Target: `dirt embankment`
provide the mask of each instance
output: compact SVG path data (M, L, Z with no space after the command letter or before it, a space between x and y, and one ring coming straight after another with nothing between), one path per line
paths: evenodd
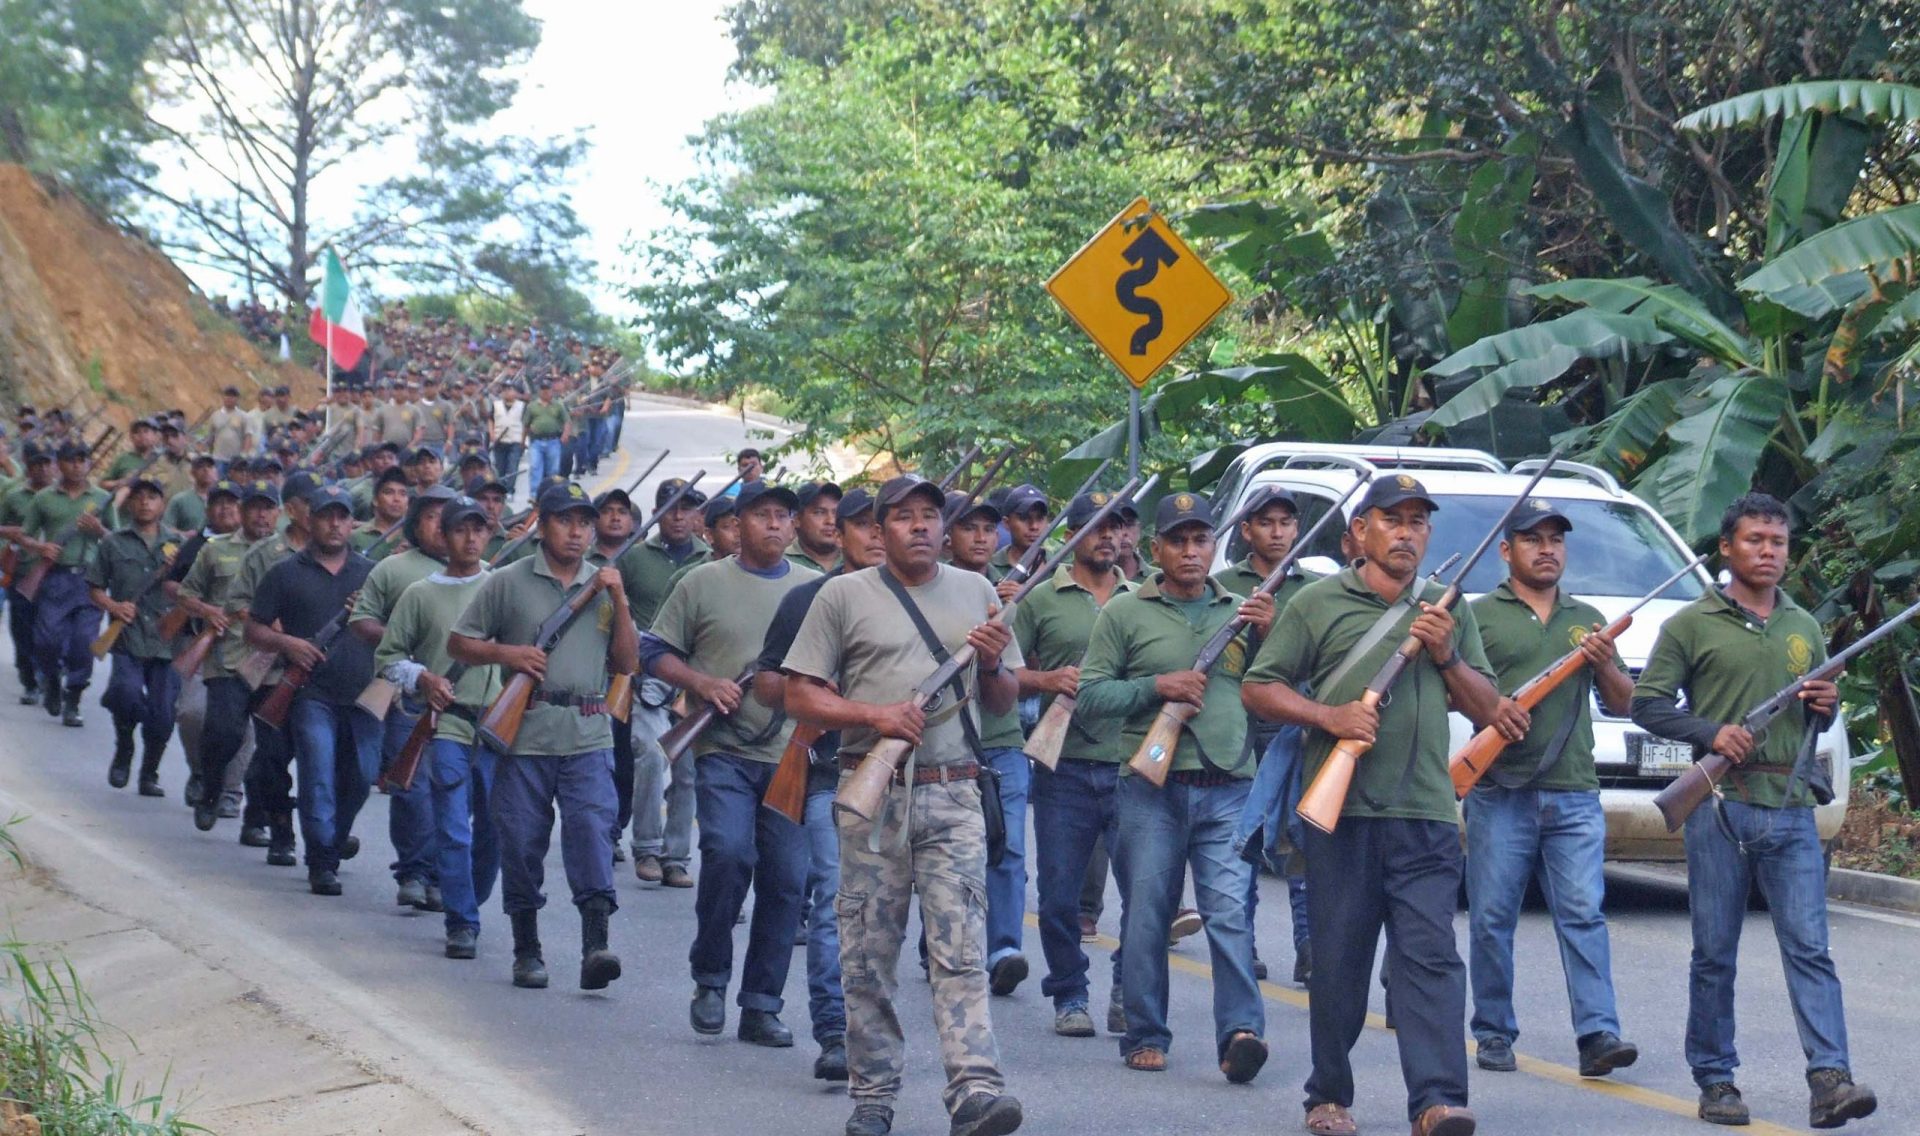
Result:
M124 427L133 417L176 406L193 415L218 402L217 391L230 383L249 395L261 385L289 383L305 403L317 388L318 377L268 359L205 303L178 268L154 247L105 220L83 202L15 165L0 164L0 400L11 405L64 406L80 414L106 405L101 420Z

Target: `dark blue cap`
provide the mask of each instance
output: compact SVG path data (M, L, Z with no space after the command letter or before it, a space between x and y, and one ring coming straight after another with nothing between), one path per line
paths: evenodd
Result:
M257 480L248 484L240 494L243 504L264 499L277 507L281 502L281 492L268 480ZM226 485L234 485L229 481L217 484Z
M1014 487L1009 491L1000 506L1001 513L1006 516L1022 515L1036 508L1046 511L1051 509L1045 493L1032 484L1022 484Z
M1185 523L1204 523L1210 530L1216 522L1210 503L1204 495L1190 492L1178 492L1162 497L1156 509L1155 533L1163 535Z
M538 508L542 517L555 516L571 511L584 511L590 514L596 514L597 510L592 500L579 485L565 482L543 489L538 498Z
M310 511L316 515L324 509L338 507L351 515L355 505L352 495L346 490L336 485L324 485L310 491L306 496Z
M231 480L222 479L217 481L209 488L207 496L209 503L217 497L231 497L237 501L241 499L242 492L239 486Z
M736 499L735 508L737 513L743 514L762 501L771 499L796 512L801 506L799 497L793 490L765 481L742 484Z
M306 499L323 484L318 477L306 471L296 471L285 479L281 487L282 500Z

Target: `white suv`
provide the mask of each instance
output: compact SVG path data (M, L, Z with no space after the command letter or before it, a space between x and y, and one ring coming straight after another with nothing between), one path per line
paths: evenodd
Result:
M1258 487L1285 486L1300 502L1303 532L1353 485L1354 471L1330 463L1360 460L1382 469L1400 469L1416 475L1440 504L1424 566L1430 572L1456 553L1466 555L1494 523L1540 463L1522 462L1510 470L1482 451L1272 442L1250 448L1235 459L1213 490L1219 516L1231 516ZM1561 461L1533 494L1553 500L1575 526L1568 538L1568 566L1561 585L1612 619L1692 559L1683 541L1658 513L1599 469ZM1628 720L1608 715L1595 699L1596 764L1607 823L1607 857L1622 860L1684 860L1680 834L1668 832L1652 797L1692 762L1689 746L1648 735ZM1637 676L1665 619L1713 583L1704 568L1641 608L1619 642L1620 656ZM1836 800L1816 810L1816 822L1823 844L1836 837L1845 815L1850 755L1844 726L1836 722L1822 737L1816 754L1832 773ZM1484 594L1505 577L1495 546L1483 557L1463 584L1469 598ZM1330 527L1307 553L1307 568L1325 572L1338 567L1338 531ZM1246 555L1237 533L1220 544L1215 569ZM1459 714L1451 716L1455 749L1472 735L1470 724Z

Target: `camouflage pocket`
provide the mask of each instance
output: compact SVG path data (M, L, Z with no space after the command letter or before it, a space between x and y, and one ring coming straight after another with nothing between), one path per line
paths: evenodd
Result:
M986 953L985 932L986 901L984 881L941 870L920 880L922 914L927 930L927 948L930 961L954 973L984 967Z
M867 899L865 895L841 892L834 897L834 908L842 949L840 958L843 983L870 983L874 978L871 962L873 953L866 941L866 917Z

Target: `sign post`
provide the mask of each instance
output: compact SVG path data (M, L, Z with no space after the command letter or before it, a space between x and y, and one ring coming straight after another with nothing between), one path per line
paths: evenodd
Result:
M1232 299L1227 289L1143 196L1123 209L1046 282L1047 291L1129 380L1128 464L1130 477L1138 477L1141 441L1142 389L1159 368L1206 327Z

